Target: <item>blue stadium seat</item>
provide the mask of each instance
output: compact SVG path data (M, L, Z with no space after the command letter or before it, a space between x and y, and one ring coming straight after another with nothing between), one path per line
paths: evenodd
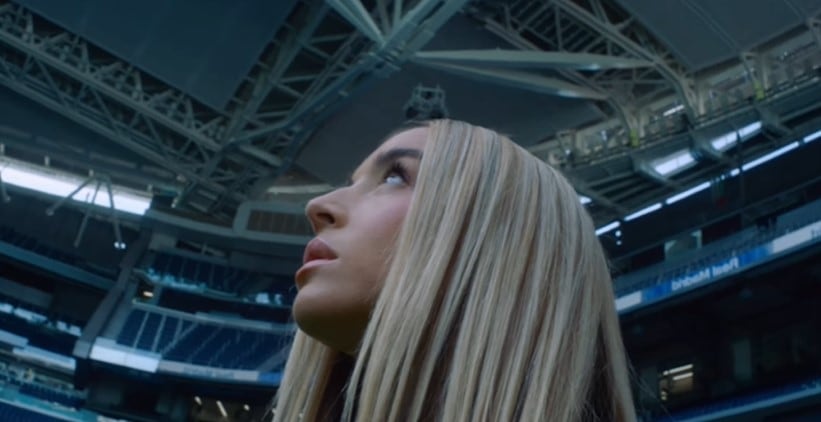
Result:
M129 314L127 319L116 340L120 344L131 347L135 345L140 328L142 325L146 315L145 311L138 309L133 309Z
M197 323L193 328L176 341L169 351L166 353L165 358L170 360L186 362L190 360L190 356L196 352L197 346L207 342L208 337L213 329Z
M211 280L207 280L210 282L209 285L217 286L221 286L225 283L228 276L227 271L227 267L220 265L215 265L213 269ZM215 287L216 290L221 290L221 287Z
M41 399L48 402L57 403L70 408L76 408L82 404L82 400L67 393L55 390L41 385L24 383L20 387L20 392L27 395Z
M11 405L4 402L0 401L0 420L6 422L64 422L63 420L49 416L26 409Z
M178 277L183 273L184 265L184 259L178 256L170 255L169 258L169 264L166 270L167 273Z
M160 334L157 346L153 351L162 351L166 346L170 345L177 336L180 320L177 318L169 316L164 317L164 323L160 331Z
M199 365L231 369L256 369L275 351L278 340L277 336L271 333L267 333L223 327L212 326L203 324L196 326L183 338L174 344L164 357L169 360L178 361Z
M138 336L138 339L136 347L142 350L152 350L154 344L157 337L157 332L162 319L162 315L154 313L149 313Z
M156 252L152 262L145 271L150 277L158 281L169 279L179 283L184 283L194 286L203 286L216 291L237 295L252 278L252 273L223 265L180 256L164 252Z
M197 283L197 268L201 264L194 260L189 259L185 258L175 257L180 262L178 271L175 275L179 278L188 282L195 284Z

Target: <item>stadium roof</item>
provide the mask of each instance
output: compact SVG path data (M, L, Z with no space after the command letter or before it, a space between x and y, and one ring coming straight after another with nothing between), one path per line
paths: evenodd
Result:
M83 174L91 170L108 174L114 182L135 188L177 192L177 206L228 221L241 201L274 192L282 199L300 201L337 183L404 118L418 88L440 92L448 115L507 132L537 156L561 168L585 197L598 227L627 216L734 171L748 161L800 140L820 128L821 0L682 0L674 3L645 0L326 0L250 1L238 3L201 2L172 5L160 1L118 2L87 0L67 4L36 0L0 1L0 141L7 156ZM807 156L798 166L815 166L818 161Z

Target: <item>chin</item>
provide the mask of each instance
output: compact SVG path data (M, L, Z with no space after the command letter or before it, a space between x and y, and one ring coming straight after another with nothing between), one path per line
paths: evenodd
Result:
M332 329L334 325L338 325L341 316L335 314L331 306L332 302L326 293L309 284L304 286L297 294L292 305L292 312L293 318L300 329L309 335L314 336L318 333Z
M298 294L293 303L292 312L294 320L302 332L333 349L349 355L353 355L361 338L367 324L369 312L365 309L363 313L358 309L342 309L338 300L334 300L326 295L313 295L310 289L306 289Z
M308 328L318 323L315 308L316 307L309 298L307 298L305 293L302 289L294 299L292 306L292 315L294 320L301 330L308 331Z

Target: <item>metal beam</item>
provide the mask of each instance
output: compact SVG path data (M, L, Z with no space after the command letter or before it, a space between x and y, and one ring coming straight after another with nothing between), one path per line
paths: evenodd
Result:
M10 149L23 151L42 157L49 157L52 166L66 165L75 168L86 168L98 173L108 174L116 181L121 182L125 179L131 187L141 186L144 190L145 186L152 186L167 190L176 190L178 182L174 178L176 174L159 167L146 168L129 161L113 160L95 153L85 148L69 147L59 142L54 142L28 134L13 134L0 125L0 142L11 148L6 148L6 155L14 159L15 155Z
M240 106L233 112L220 141L223 146L235 141L236 136L250 121L254 120L263 102L270 94L272 90L280 84L287 69L292 65L302 46L307 45L329 11L325 3L311 2L303 17L294 24L295 29L287 32L285 38L278 49L278 53L270 58L268 63L262 63L263 68L268 69L258 76L250 89L250 97L246 100L241 102Z
M517 22L515 27L520 29L513 29L512 24L512 18L509 19L508 25L503 24L489 17L481 17L481 19L489 31L504 39L513 45L521 49L531 51L541 51L540 47L533 42L523 37L518 31L527 29ZM602 86L592 78L584 75L577 71L569 69L557 69L558 73L573 83L580 85L597 92L608 93L608 90ZM622 124L627 128L631 128L635 121L628 116L632 115L626 110L627 106L617 97L610 95L605 98L606 104L611 110L615 117L621 120ZM545 7L540 9L544 13L555 12L554 8L549 7ZM548 38L543 37L538 41L547 42ZM561 40L560 31L557 30L556 36ZM536 30L531 28L528 33L535 33ZM558 17L558 13L553 15ZM602 114L607 114L603 110Z
M421 0L416 6L401 17L398 24L393 26L382 44L375 44L361 51L352 51L346 55L351 65L343 65L332 63L326 67L322 78L317 78L300 101L291 110L287 118L265 127L245 131L234 138L234 142L244 142L267 137L297 125L304 127L308 126L307 121L314 121L314 117L351 94L368 76L376 71L382 78L399 69L398 65L406 60L433 36L438 29L469 0ZM339 67L348 67L339 74L335 69Z
M284 173L292 163L301 147L315 127L337 109L348 96L361 89L376 77L384 77L398 70L400 64L407 60L420 48L429 41L440 27L466 4L469 0L421 0L411 9L405 10L402 0L395 0L390 24L383 43L361 42L364 35L354 32L337 49L333 57L320 72L309 78L310 84L301 90L301 98L288 105L288 109L274 112L280 119L265 126L245 129L236 135L228 145L252 145L276 155L282 160L282 165L273 171L273 176ZM238 175L237 181L227 190L244 189L259 176L247 171ZM262 104L258 113L272 113ZM218 198L216 206L220 205L222 198Z
M256 176L268 174L272 166L281 160L279 155L255 147L223 149L221 144L227 118L220 113L195 102L186 95L143 74L132 66L93 48L78 36L68 33L54 33L51 26L41 24L38 17L21 6L6 4L0 6L0 18L13 24L0 27L0 46L7 45L11 48L0 48L0 82L88 128L129 149L177 175L176 186L185 186L184 192L196 191L187 205L195 209L206 210L216 198L235 204L245 198L241 190L229 190L225 187L242 172L249 172ZM331 42L339 36L324 34L316 42Z
M23 7L7 4L0 7L0 19L11 23L0 27L0 42L31 57L44 64L80 82L101 95L135 110L154 122L167 128L189 139L210 150L215 150L219 147L206 130L213 128L214 123L198 121L194 114L192 100L180 92L175 92L171 95L152 95L142 89L142 74L132 66L112 59L103 65L92 60L87 43L78 36L68 33L52 34L38 32L33 15Z
M697 117L696 95L689 78L673 68L656 54L650 51L624 35L618 27L607 21L605 16L600 17L582 8L570 0L553 0L553 3L563 11L607 38L628 52L639 58L653 62L658 71L670 82L682 100L688 115L693 118ZM594 3L599 0L589 0Z
M498 69L488 69L448 64L434 63L423 61L417 63L433 68L483 81L526 90L530 92L535 92L571 98L579 98L595 100L605 100L607 95L587 88L572 84L562 80L531 73Z
M352 25L372 41L377 44L383 44L385 41L381 31L362 4L359 0L326 0L326 3L332 7Z
M806 24L814 39L817 46L821 47L821 18L817 17L811 17L807 19Z
M131 150L153 162L172 171L187 180L196 181L205 187L214 191L223 191L223 187L216 183L198 176L196 171L202 164L202 155L207 156L211 152L193 148L192 143L177 143L159 137L158 129L151 120L138 113L122 114L119 110L115 112L103 96L98 95L89 87L66 78L63 74L54 72L47 66L32 56L26 56L22 63L17 60L11 60L0 53L0 83L13 91L25 96Z
M283 26L286 30L281 33L284 39L271 41L278 46L274 54L262 59L257 66L264 69L248 89L249 94L246 100L239 100L240 104L233 112L220 138L221 150L204 163L200 170L200 176L209 179L230 154L246 155L274 169L282 165L282 157L276 153L248 144L249 138L236 139L241 132L269 126L263 126L260 122L268 120L271 113L260 113L260 108L273 91L291 92L295 102L303 97L303 93L293 90L282 83L287 72L298 65L297 58L305 49L309 49L312 42L339 41L339 36L328 36L314 37L317 31L329 16L330 9L322 2L309 2L304 12L298 15L295 21ZM187 186L180 195L180 202L187 200L199 188L196 182ZM292 109L277 114L279 122L287 122ZM246 168L245 172L253 172L260 177L264 172L259 169ZM305 75L308 81L316 82L319 78L315 75Z
M184 94L144 75L134 68L100 50L92 49L81 37L68 33L55 33L52 26L41 23L40 19L23 7L12 4L0 5L0 21L6 22L0 29L0 83L146 158L152 162L174 173L179 184L193 183L217 194L222 193L226 187L207 176L201 176L202 165L216 155L219 146L214 137L224 123L222 114L196 103ZM236 192L227 192L227 196L235 201L242 200L242 195ZM205 121L197 116L206 116ZM151 84L151 91L145 88Z
M429 51L417 52L414 56L414 61L431 64L436 63L444 64L522 68L549 69L561 68L592 71L608 69L625 69L652 66L650 61L598 54L543 51L507 50L493 49L491 50L463 50Z
M624 215L628 212L626 208L602 195L597 191L589 187L586 182L571 174L565 174L571 182L574 187L581 195L589 197L593 203L608 210L617 216Z

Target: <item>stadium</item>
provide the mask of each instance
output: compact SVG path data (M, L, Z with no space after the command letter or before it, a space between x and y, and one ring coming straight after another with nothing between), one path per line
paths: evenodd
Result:
M640 421L821 421L821 46L821 0L678 0L299 0L216 2L0 0L0 421L262 421L279 387L293 332L294 273L313 234L304 212L307 201L344 183L350 172L390 131L409 119L450 117L497 129L567 176L592 218L609 260Z

